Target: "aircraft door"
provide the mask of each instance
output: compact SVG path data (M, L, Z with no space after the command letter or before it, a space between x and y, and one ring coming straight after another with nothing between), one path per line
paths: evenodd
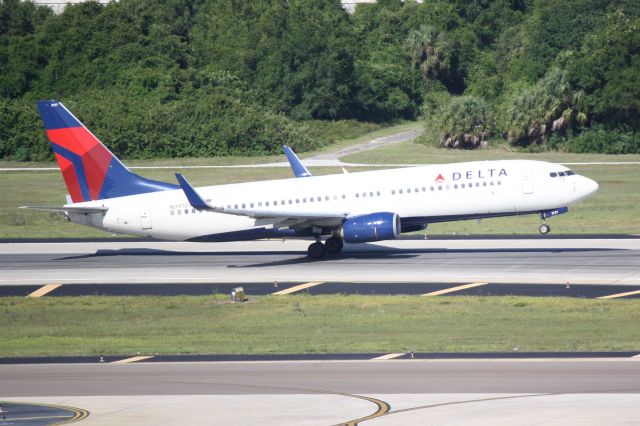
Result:
M152 225L149 208L144 206L140 208L140 212L141 226L142 230L152 229Z
M522 176L522 188L523 194L532 194L534 191L534 187L532 177L530 172L529 171L525 171Z

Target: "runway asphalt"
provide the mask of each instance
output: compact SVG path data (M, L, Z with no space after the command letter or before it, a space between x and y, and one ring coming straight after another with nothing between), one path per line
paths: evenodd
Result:
M97 283L61 285L46 293L46 297L75 296L176 296L180 295L205 296L216 294L229 294L241 284L247 299L257 296L271 295L278 292L289 291L293 294L326 295L412 295L417 296L444 291L443 295L452 296L510 296L599 298L612 296L623 299L640 298L640 286L618 285L572 285L568 287L564 284L498 283L490 283L469 287L464 283L382 283L318 282L307 288L303 282L280 282L276 284L271 282L233 283L215 283L176 283L154 284L145 283L133 285L129 284L113 284ZM25 285L0 285L0 297L25 297L47 286Z
M14 243L0 244L0 285L34 285L80 283L136 284L141 283L218 283L287 282L446 283L468 283L479 282L496 283L640 285L640 238L619 239L438 240L403 240L348 246L340 256L311 261L306 256L307 241L263 241L227 243L114 242L60 243Z
M537 425L637 424L640 418L640 358L630 353L623 359L528 359L436 360L414 359L330 361L295 361L167 363L149 359L140 363L113 364L109 363L61 364L0 365L0 404L15 403L52 404L90 413L81 424L237 424L320 425L343 424L388 425L461 424L488 425L504 424ZM217 244L130 242L36 243L0 244L0 283L2 291L38 291L48 284L52 295L94 290L148 291L162 284L175 291L229 290L227 286L243 285L249 291L271 291L275 280L283 291L303 283L320 283L305 288L310 294L357 289L386 292L398 287L411 294L473 284L455 293L494 292L533 288L537 294L570 294L579 297L599 297L600 293L633 292L640 286L640 239L534 239L520 240L404 240L348 247L342 256L312 262L305 258L306 241L265 241ZM388 354L403 359L406 354Z
M86 424L296 424L343 424L361 418L360 424L620 424L634 424L640 417L640 360L569 359L565 360L470 360L446 361L394 360L386 361L179 363L64 365L0 365L0 400L43 402L79 407L90 412Z

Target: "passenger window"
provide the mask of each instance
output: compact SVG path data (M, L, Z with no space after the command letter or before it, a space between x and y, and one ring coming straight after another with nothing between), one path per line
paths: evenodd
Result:
M174 214L174 210L170 210L170 215L173 216Z
M486 187L487 186L487 182L485 181L483 181L482 184L483 187Z
M442 185L439 185L438 188L439 192L440 191L443 189Z
M259 202L258 205L258 207L262 207L262 202Z
M189 210L188 209L184 209L184 213L187 214L189 213Z
M242 206L243 210L244 209L246 208L246 204L243 203Z
M403 194L403 190L401 188L399 191L399 194Z
M392 190L391 193L393 195L395 195L396 191L395 193L395 190Z
M376 195L379 196L381 195L380 191L377 191Z
M359 198L359 193L356 193L355 196L357 198Z
M454 189L458 189L458 185L456 184L454 184Z
M305 198L307 197L303 198L303 203L306 203L307 202L307 198Z
M177 211L178 216L179 215L181 215L181 211L179 208Z
M250 208L253 208L254 207L254 203L250 203Z
M237 209L238 209L238 204L235 204L234 208Z
M407 191L407 193L411 193L411 188L408 188Z
M374 195L373 191L372 193L371 191L369 194L370 197L373 197Z
M269 207L270 203L270 202L267 201L265 204L266 207Z
M434 187L432 185L430 188L430 191L434 191Z
M465 183L462 183L461 185L461 189L462 187L464 189L465 187Z

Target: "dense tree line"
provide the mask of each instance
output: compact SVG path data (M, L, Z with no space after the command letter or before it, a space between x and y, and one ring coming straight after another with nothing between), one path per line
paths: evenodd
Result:
M354 14L345 13L338 0L122 0L105 5L91 2L68 6L60 15L26 1L0 0L0 157L30 160L51 158L33 102L40 98L59 98L119 154L129 157L232 155L257 155L278 152L284 142L303 152L328 141L325 123L340 120L375 122L388 122L401 118L423 117L427 123L426 141L456 148L472 148L503 140L515 146L605 152L640 152L640 4L635 0L426 0L422 2L387 0L358 5Z

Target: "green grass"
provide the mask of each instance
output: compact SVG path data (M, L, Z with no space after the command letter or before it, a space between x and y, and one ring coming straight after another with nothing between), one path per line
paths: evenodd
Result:
M74 237L78 238L109 237L105 232L68 223L58 214L20 210L18 206L31 204L48 205L62 205L67 191L55 163L19 163L18 166L56 167L56 170L37 172L30 171L0 172L0 238L31 238ZM565 234L598 233L640 234L640 190L640 165L584 165L571 167L578 172L594 179L600 183L600 192L571 208L570 213L549 220L554 233ZM448 150L411 142L405 142L341 158L345 162L378 164L406 164L437 163L508 158L525 158L559 162L585 162L640 161L640 155L571 154L558 152L526 153L511 151L504 147L475 151ZM194 185L209 185L291 177L291 170L284 168L179 169L181 165L228 165L285 161L285 156L259 157L202 158L198 159L168 159L130 162L132 166L166 166L171 168L158 170L138 170L140 174L153 179L175 182L174 172L182 171ZM536 215L527 216L436 224L430 225L426 234L535 234L540 220ZM410 122L375 131L359 138L338 142L327 149L334 150L369 139L406 130L420 128L420 123ZM339 168L311 168L313 174L341 173ZM2 162L2 167L14 167L16 163ZM362 167L350 171L364 170Z
M573 162L636 162L640 161L640 154L611 155L603 154L580 154L551 151L536 153L529 153L510 148L505 145L500 145L493 148L478 150L459 150L438 148L433 146L411 141L408 141L385 146L375 149L342 157L341 160L348 163L377 164L434 164L456 162L493 160L506 159L526 159L548 161L556 163Z
M394 352L414 350L423 352L532 351L615 351L640 349L640 300L596 300L561 298L495 297L449 297L427 298L403 296L313 296L259 297L242 304L227 304L225 295L193 297L64 297L32 299L10 297L0 299L0 356L84 355L153 353L166 354L237 354Z

